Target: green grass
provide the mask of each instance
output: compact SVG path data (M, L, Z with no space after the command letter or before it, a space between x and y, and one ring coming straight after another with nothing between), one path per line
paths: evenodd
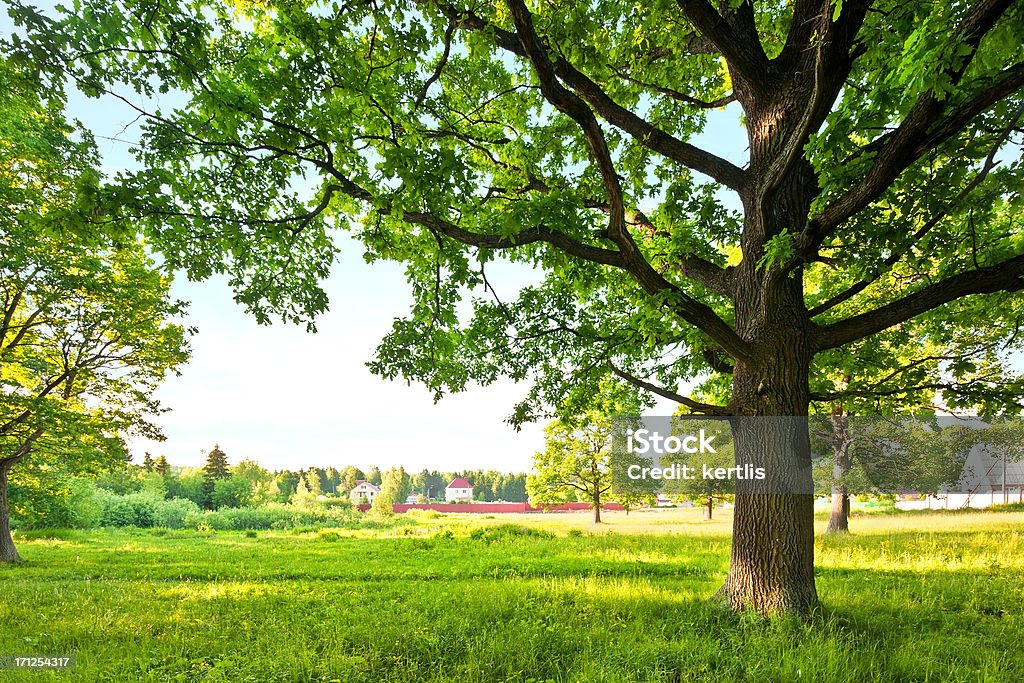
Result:
M606 515L609 523L595 530L584 515L497 515L488 520L463 514L418 518L415 524L386 529L319 532L200 533L185 531L32 532L17 539L25 564L0 568L0 654L77 654L74 672L0 673L0 680L149 681L610 681L1024 681L1024 513L962 514L855 517L852 536L818 539L817 566L823 610L808 622L734 615L707 601L723 580L728 562L728 512L706 524L695 510Z

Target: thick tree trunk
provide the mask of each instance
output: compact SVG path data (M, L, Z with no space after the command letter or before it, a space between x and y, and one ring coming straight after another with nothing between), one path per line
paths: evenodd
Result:
M601 524L601 499L600 492L596 492L592 500L594 515L594 524Z
M732 609L748 609L765 614L788 612L805 615L818 604L813 569L814 536L813 519L813 497L806 418L755 418L735 422L734 432L737 464L764 468L766 477L763 481L739 481L737 487L730 568L722 595Z
M0 463L0 562L10 563L22 561L14 544L10 526L10 516L7 487L8 475L12 463Z
M831 489L831 511L826 533L837 533L848 532L850 504L849 493L844 482L845 477L849 470L849 447L850 443L847 417L840 407L833 410L832 418L833 434L832 438L833 456L833 483Z
M737 363L733 372L733 406L741 417L731 421L736 465L763 469L763 479L742 479L737 481L731 558L728 576L720 594L732 609L755 611L764 614L787 613L806 614L819 605L814 578L813 485L807 415L810 398L808 379L812 354L803 304L802 279L782 273L767 278L755 264L741 264L741 290L737 296L737 326L742 336L756 341L756 357Z
M711 521L713 517L713 506L714 504L712 496L708 496L705 503L704 518L705 521Z

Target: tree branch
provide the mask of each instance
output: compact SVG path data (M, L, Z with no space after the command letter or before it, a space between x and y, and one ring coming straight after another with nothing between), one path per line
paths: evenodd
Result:
M967 198L973 190L979 186L998 163L995 157L1002 145L1008 138L1014 127L1024 114L1023 104L998 137L978 173L960 192L939 211L923 224L911 237L908 243L901 249L896 249L885 259L872 277L858 282L810 310L808 315L812 318L823 313L855 296L866 288L907 254L910 250L957 206Z
M734 416L735 412L730 407L700 402L641 379L617 366L609 360L608 365L614 374L633 385L650 392L686 406L692 410L703 414L724 417Z
M998 264L960 273L927 286L898 300L871 311L819 328L814 335L813 345L816 351L839 347L851 342L871 335L911 319L916 316L962 297L974 294L993 293L1001 291L1015 292L1024 289L1024 255L1019 255Z
M751 88L762 91L768 87L768 60L761 46L759 37L753 25L740 27L721 14L706 0L678 0L678 5L702 35L712 42L717 50L725 59L730 69L748 83ZM744 2L736 11L742 11L749 2Z
M875 154L874 163L861 180L808 221L800 237L798 253L806 261L834 229L867 206L884 192L899 175L929 151L958 133L977 115L1000 100L1024 86L1024 64L1015 64L1001 72L993 82L955 109L946 112L946 101L930 90L922 94L897 128L866 145L862 151ZM970 51L956 67L947 69L946 75L953 84L958 84L971 62L981 40L1011 4L1011 0L981 0L958 26L956 43L970 47Z
M561 57L555 57L551 64L556 76L588 103L598 115L614 126L624 131L644 146L665 157L703 174L728 187L738 191L746 185L746 175L744 171L730 162L707 151L681 140L659 128L612 100L599 85L578 70ZM435 4L443 12L457 21L462 29L487 33L498 47L513 54L526 58L527 54L517 34L496 26L469 10L458 8L442 1ZM545 54L552 52L544 45Z

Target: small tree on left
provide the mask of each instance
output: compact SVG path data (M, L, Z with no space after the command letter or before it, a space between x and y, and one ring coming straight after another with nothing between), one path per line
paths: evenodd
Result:
M8 480L13 468L27 459L71 472L126 458L125 436L132 434L161 438L152 418L164 410L151 394L163 377L188 359L185 329L171 322L184 308L169 295L170 282L149 259L144 245L126 222L109 220L117 195L101 185L95 146L89 134L65 121L60 85L42 82L38 74L5 57L0 60L0 89L6 93L0 106L0 436L0 562L20 561L11 533Z

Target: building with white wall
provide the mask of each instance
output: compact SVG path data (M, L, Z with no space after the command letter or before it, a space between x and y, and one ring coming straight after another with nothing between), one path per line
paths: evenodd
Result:
M446 487L445 494L445 502L471 501L473 497L473 487L466 478L460 477L455 479Z

